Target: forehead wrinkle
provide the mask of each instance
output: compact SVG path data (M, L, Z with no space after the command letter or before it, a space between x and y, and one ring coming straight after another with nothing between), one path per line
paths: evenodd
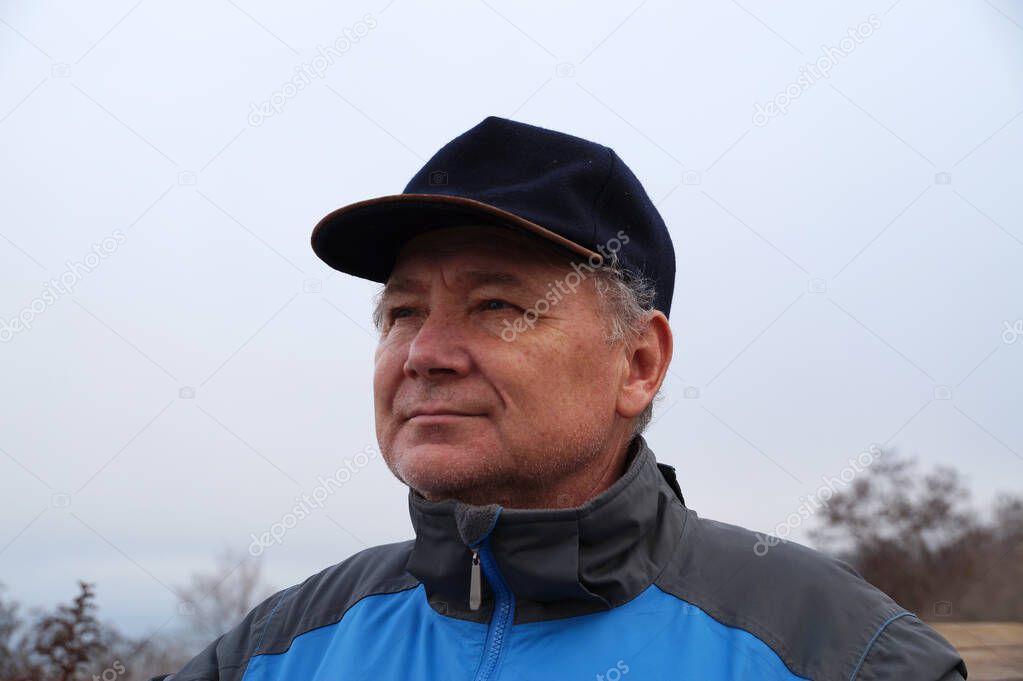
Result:
M503 286L514 288L529 293L533 292L533 288L527 280L511 272L499 270L488 270L474 269L457 273L452 279L457 284L468 290L473 290L490 285ZM422 281L406 275L401 275L388 280L382 294L382 298L387 298L399 293L424 293L427 289L427 285ZM446 283L448 278L441 273L447 287L452 288Z
M471 289L478 288L489 285L500 285L512 287L529 291L530 287L527 281L517 275L507 271L491 270L470 270L456 275L456 280L461 280L466 282L467 287Z
M426 287L422 282L408 276L400 275L396 277L389 277L380 296L381 299L386 299L400 293L420 293L425 291Z

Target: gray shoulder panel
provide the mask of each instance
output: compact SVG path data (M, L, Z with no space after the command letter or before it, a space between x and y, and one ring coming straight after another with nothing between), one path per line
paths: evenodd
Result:
M396 592L415 587L419 582L404 570L413 541L371 547L308 578L302 583L280 591L259 604L235 627L215 640L167 681L239 681L252 655L285 652L297 636L317 628L336 623L358 601L370 595Z
M856 681L892 681L911 678L927 681L941 681L965 678L967 672L963 661L946 640L911 613L907 613L903 616L898 616L884 626L863 656L861 664L852 678Z
M886 595L862 579L848 564L796 543L779 541L765 546L763 536L740 527L701 518L689 508L685 529L673 560L655 582L660 589L698 607L722 624L748 631L769 646L795 675L819 681L845 681L896 678L884 675L896 647L910 645L920 649L904 658L902 679L938 680L961 659L947 642L907 612ZM868 655L880 643L880 649Z

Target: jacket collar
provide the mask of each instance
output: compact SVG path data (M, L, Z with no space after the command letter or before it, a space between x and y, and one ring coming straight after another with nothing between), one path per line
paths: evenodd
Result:
M575 508L534 510L469 505L454 501L430 502L412 489L409 494L410 515L416 536L406 569L424 585L432 605L440 612L467 619L484 619L488 613L468 611L471 553L470 547L487 538L499 569L514 594L521 617L535 619L608 609L629 601L650 585L666 564L679 541L685 515L684 502L672 467L657 463L645 440L638 435L629 446L630 464L615 484L583 505Z

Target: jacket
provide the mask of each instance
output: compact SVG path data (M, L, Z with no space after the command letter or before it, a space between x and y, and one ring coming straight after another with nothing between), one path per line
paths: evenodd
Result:
M746 529L702 518L686 507L673 469L656 461L644 438L633 439L627 471L610 488L576 509L529 510L428 501L410 489L409 508L416 539L367 549L267 599L172 676L168 681L304 681L364 679L414 681L558 680L639 681L676 678L697 681L880 681L958 681L966 677L965 663L945 639L859 576L849 565L792 542L780 542L765 552L753 549L763 539Z

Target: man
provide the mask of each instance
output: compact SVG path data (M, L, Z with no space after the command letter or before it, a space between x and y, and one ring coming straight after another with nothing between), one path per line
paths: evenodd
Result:
M246 681L484 679L631 679L876 681L885 680L953 681L967 675L962 659L944 639L840 562L796 544L772 542L768 551L751 531L701 518L686 506L673 469L658 463L642 435L672 356L672 334L668 323L675 273L674 252L668 230L636 178L611 149L560 133L492 116L441 148L400 194L357 203L328 214L313 230L312 248L328 265L350 274L385 283L374 316L380 335L375 361L374 392L377 436L384 459L408 490L415 540L366 550L266 600L172 677L174 681L242 679Z

